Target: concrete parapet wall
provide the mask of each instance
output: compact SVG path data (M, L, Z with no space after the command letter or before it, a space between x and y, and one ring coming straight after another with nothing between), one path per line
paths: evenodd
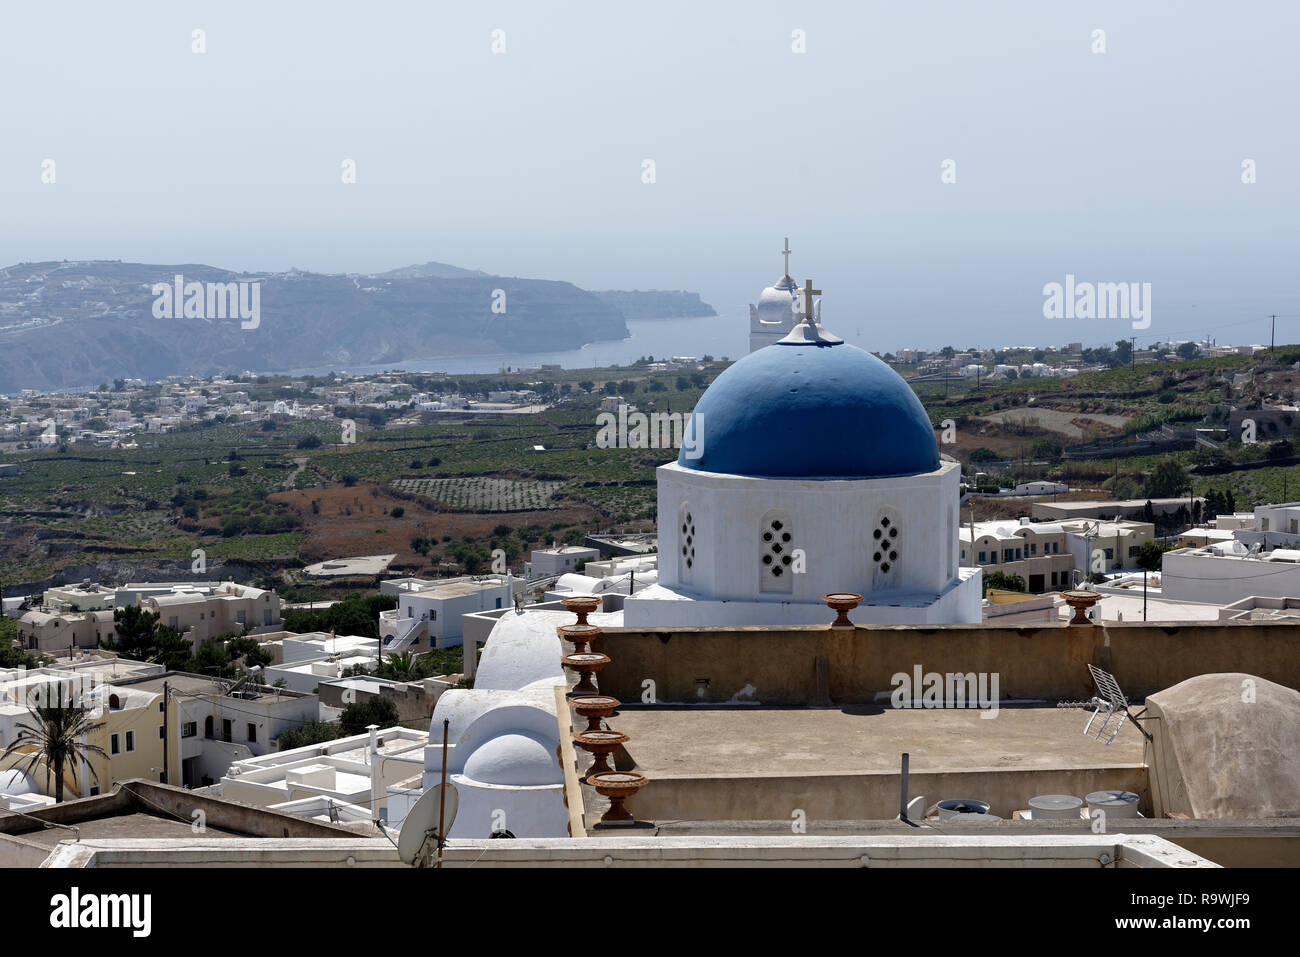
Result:
M889 820L899 813L900 782L898 773L747 775L742 780L732 775L675 775L654 773L651 783L626 802L638 819L709 821L740 820L792 820L796 810L803 811L805 820ZM928 805L947 799L975 799L989 802L991 814L1006 818L1028 807L1029 798L1044 794L1084 794L1103 789L1127 790L1144 795L1148 789L1146 767L1131 765L1047 769L1035 768L987 768L940 772L910 772L909 797L925 796Z
M1131 701L1207 672L1243 672L1300 690L1300 627L1290 624L1206 622L1171 625L1124 623L1102 626L991 627L986 625L910 626L860 626L850 630L816 626L774 629L745 627L605 629L592 648L613 658L597 678L602 691L625 701L641 700L645 679L652 679L658 702L725 702L737 695L766 704L804 704L824 700L825 692L836 703L864 703L893 691L892 675L911 672L919 664L925 672L998 674L1002 698L1024 700L1087 700L1095 691L1085 665L1091 663L1114 673ZM818 658L824 658L825 689L819 687Z

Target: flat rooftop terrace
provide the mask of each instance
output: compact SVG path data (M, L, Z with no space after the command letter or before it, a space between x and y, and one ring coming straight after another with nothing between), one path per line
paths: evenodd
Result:
M76 833L64 827L33 828L20 834L28 841L51 849L60 843L78 838L83 840L100 839L157 839L188 840L195 837L191 822L162 814L143 811L95 819L75 821ZM243 833L205 825L204 836L211 838L247 837Z
M895 709L887 705L822 708L784 708L753 706L623 706L608 724L631 737L626 750L644 774L804 774L898 772L902 752L909 752L912 773L1000 768L1039 769L1114 767L1142 763L1144 738L1128 721L1110 746L1081 733L1091 712L1050 707L1020 706L1000 708L992 718L979 709Z
M1098 790L1133 790L1148 805L1149 783L1143 760L1143 736L1127 722L1111 746L1082 733L1090 712L1029 705L989 709L896 709L878 705L847 705L825 708L725 705L623 706L606 724L631 738L613 760L618 769L635 769L650 780L627 804L638 820L649 822L791 820L841 821L890 820L899 813L901 753L909 753L908 799L923 797L927 807L946 798L988 801L992 815L1009 819L1036 795L1067 794L1081 798ZM590 786L583 786L584 818L589 830L606 807Z

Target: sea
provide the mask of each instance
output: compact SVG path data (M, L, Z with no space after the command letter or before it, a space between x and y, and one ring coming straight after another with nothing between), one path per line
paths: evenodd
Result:
M632 365L642 356L652 356L656 359L683 356L738 359L748 352L748 310L707 317L631 320L626 323L630 334L627 338L589 343L577 349L535 353L504 353L467 356L423 356L375 365L337 365L287 370L287 374L324 376L333 371L361 375L394 370L414 372L442 372L455 375L494 374L504 370L536 368L544 364L556 364L565 369L577 369Z

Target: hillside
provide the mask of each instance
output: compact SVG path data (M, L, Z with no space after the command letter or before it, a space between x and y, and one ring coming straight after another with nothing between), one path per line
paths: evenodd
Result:
M416 264L391 270L377 274L377 278L390 279L406 279L423 278L430 279L480 278L492 275L479 270L471 270L447 264L432 261L422 264Z
M709 304L702 302L698 294L682 291L635 290L631 291L608 290L592 292L598 298L619 310L625 318L631 320L698 317L710 317L718 314Z
M0 270L0 393L95 386L122 376L154 379L176 374L210 374L226 371L270 372L335 364L357 366L411 359L510 352L523 353L577 348L589 342L627 337L628 331L621 311L606 301L567 282L474 275L443 278L420 275L366 277L294 272L274 274L237 273L201 264L162 265L105 261L19 264ZM243 328L237 319L155 318L154 283L172 283L179 273L188 283L260 282L260 319L255 328ZM504 290L506 313L493 313L494 290ZM418 273L440 263L397 271Z

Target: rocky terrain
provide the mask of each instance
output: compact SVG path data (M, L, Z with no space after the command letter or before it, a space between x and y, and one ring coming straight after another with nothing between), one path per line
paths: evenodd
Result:
M713 307L701 300L699 294L682 291L630 291L608 290L593 292L595 296L618 309L627 320L708 317L718 315Z
M363 366L410 358L572 349L589 342L627 337L628 331L620 308L567 282L492 276L432 263L380 275L343 275L304 273L237 273L199 264L158 265L112 261L23 263L0 269L0 393L92 387L122 377L152 380L170 375L276 371L317 366ZM177 274L187 283L259 283L259 314L255 324L235 318L159 318L154 284L174 284Z

